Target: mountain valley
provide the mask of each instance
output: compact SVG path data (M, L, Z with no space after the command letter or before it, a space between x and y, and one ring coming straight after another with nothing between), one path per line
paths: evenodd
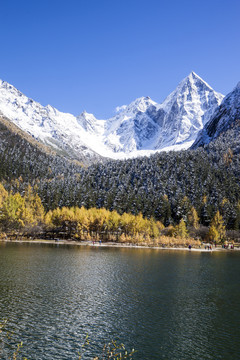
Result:
M120 213L142 214L147 218L152 217L160 221L166 226L177 223L182 219L186 220L191 207L195 208L202 225L207 226L219 208L229 229L240 229L240 182L240 129L239 114L240 105L239 85L223 99L223 95L217 94L193 73L181 83L162 105L158 105L149 98L142 98L121 109L115 117L107 121L97 120L91 115L84 113L76 118L71 115L66 116L49 107L44 108L20 94L6 84L2 84L1 99L5 93L5 101L0 103L1 112L7 113L10 119L3 115L0 120L0 142L1 148L0 171L0 179L8 191L24 193L29 183L38 193L46 210L54 209L65 206L75 206L89 208L105 208ZM81 128L93 139L97 135L103 141L103 134L109 134L104 144L108 149L108 159L89 147L89 143L79 142L79 149L73 146L77 141L77 135ZM147 143L152 150L152 155L125 159L110 159L111 154L118 156L124 147L126 158L140 153ZM191 149L176 151L176 146L188 147L194 142ZM10 90L15 97L7 102L6 97ZM69 129L69 123L77 126L74 134L74 127Z

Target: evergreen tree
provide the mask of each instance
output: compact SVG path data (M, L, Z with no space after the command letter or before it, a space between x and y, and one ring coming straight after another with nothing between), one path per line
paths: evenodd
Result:
M160 221L165 225L163 226L168 226L171 222L171 206L169 202L168 196L166 194L164 195L163 195L160 201Z
M238 202L235 206L235 215L234 226L234 230L239 230L240 228L240 201L238 201Z

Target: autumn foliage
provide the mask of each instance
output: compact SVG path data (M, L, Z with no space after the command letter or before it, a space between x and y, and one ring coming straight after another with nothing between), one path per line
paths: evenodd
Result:
M181 207L186 208L187 215L185 218L181 218L177 224L169 224L166 228L162 222L156 220L152 217L144 217L140 211L137 215L125 212L121 215L116 210L111 211L104 208L99 208L93 207L88 209L84 207L58 207L53 210L46 212L45 211L40 198L37 192L37 188L32 188L29 184L22 193L18 192L7 192L2 184L0 184L0 224L1 238L26 238L61 239L81 241L92 240L112 241L122 243L131 243L154 246L174 246L190 244L200 246L199 236L197 236L199 227L199 217L194 207L190 206L186 197ZM208 240L216 242L224 242L226 235L224 222L219 210L212 219L207 236Z

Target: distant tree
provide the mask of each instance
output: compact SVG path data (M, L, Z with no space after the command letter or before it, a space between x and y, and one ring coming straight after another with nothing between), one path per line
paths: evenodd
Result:
M188 235L186 224L184 220L182 218L179 223L175 228L175 235L178 237L182 238L186 238Z
M230 166L230 165L232 162L233 157L233 153L231 149L229 147L227 151L227 152L223 154L223 160L226 166Z
M35 225L39 223L43 222L44 216L45 211L40 198L37 193L33 191L33 189L29 184L26 190L24 195L25 205L25 216L24 220L25 224Z
M188 225L192 226L194 229L198 229L199 227L199 219L196 209L193 207L191 207L190 211L188 213Z
M240 226L240 201L238 201L238 202L235 206L235 217L234 226L234 230L239 230Z
M219 211L218 210L211 222L209 230L209 239L212 241L216 241L217 243L222 242L224 241L226 234L226 232L224 224L223 217L221 216Z
M6 199L8 197L8 193L2 184L0 182L0 207L1 207L3 203Z
M211 217L210 212L211 214L210 206L208 202L208 199L206 195L204 195L202 199L202 201L200 207L200 219L202 224L207 226L209 225L211 221Z
M166 228L165 229L164 233L167 237L168 236L172 237L176 235L176 231L175 227L171 224Z
M186 196L184 196L179 202L177 208L176 215L177 219L184 219L185 223L187 221L187 217L189 212L190 212L191 206L189 198Z
M19 229L25 226L24 220L26 215L25 199L18 193L15 194L10 194L3 203L1 209L1 211L0 222L3 228L8 230L11 229Z
M160 221L165 225L163 226L168 226L171 222L171 206L167 195L166 194L162 196L160 200Z
M236 210L234 204L231 204L229 200L227 198L223 198L223 199L220 204L219 211L220 209L220 213L223 217L224 223L228 229L233 228L234 228L234 226L236 218Z
M149 234L151 238L155 238L159 237L159 236L161 232L164 228L164 225L159 221L155 222L152 216L149 221L148 219L148 225L149 223L150 230Z

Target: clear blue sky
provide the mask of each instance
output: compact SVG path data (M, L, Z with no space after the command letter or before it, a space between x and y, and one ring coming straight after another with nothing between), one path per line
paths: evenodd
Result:
M149 96L154 100L160 102L176 87L179 82L193 70L213 87L217 91L227 94L240 80L240 0L203 0L199 1L189 0L92 0L8 0L0 2L0 78L12 84L27 95L45 105L50 104L62 111L78 114L84 110L94 113L97 117L102 118L112 115L116 106L127 104L141 96Z

